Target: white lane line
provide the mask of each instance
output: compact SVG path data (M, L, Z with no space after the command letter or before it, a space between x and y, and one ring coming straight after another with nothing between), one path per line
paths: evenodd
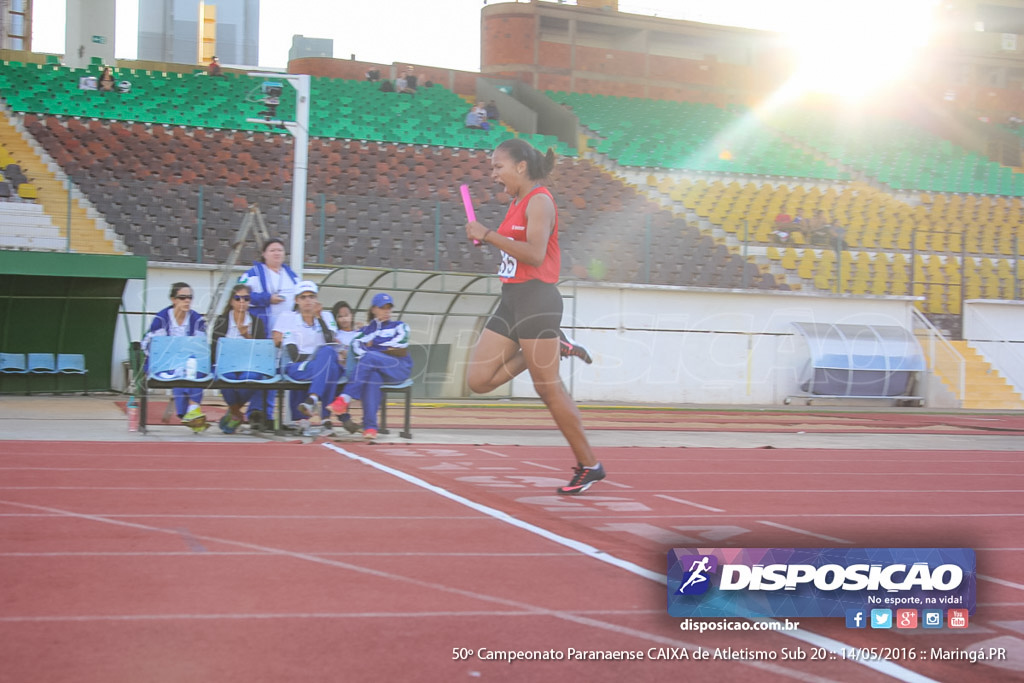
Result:
M655 496L669 501L692 506L695 507L713 512L725 512L725 510L709 506L704 505L687 500L662 494L655 494Z
M502 511L483 505L425 481L415 476L351 452L330 443L321 444L348 458L392 475L407 482L434 492L443 497L478 511L493 518L575 550L587 556L626 570L636 575L666 585L667 576L619 558L574 539L559 535L541 527L525 522ZM907 683L940 683L890 661L859 659L853 662ZM805 631L782 631L781 623L771 619L763 620L779 624L780 630L771 632L791 637L838 654L853 649L851 645L823 636ZM795 677L800 673L781 667L774 667L780 673ZM745 665L756 666L759 662L749 662L742 660Z
M581 614L551 609L514 600L468 590L309 554L245 542L197 534L199 540L239 547L343 569L383 579L470 598L541 616L546 616L662 645L695 649L699 645L633 628L598 620ZM59 514L63 516L158 533L177 535L175 530L128 522L54 508L0 500L4 504ZM454 496L414 477L343 450L330 443L324 446L383 471L408 479L443 495ZM742 665L758 669L773 671L801 680L822 680L803 677L800 673L757 661L741 661ZM516 526L533 527L502 513L456 496L451 499L489 511L505 518L501 520ZM637 566L641 572L650 574L658 580L659 575ZM535 526L537 530L556 538L560 538ZM632 564L615 558L619 564Z
M993 577L978 574L977 578L1001 585L1019 590L1024 590L1024 585Z
M506 458L510 456L491 450L482 448L478 448L479 451L492 455L499 457Z
M611 486L615 487L628 489L632 489L634 487L616 481L612 481L607 479L601 481L602 486Z
M852 544L854 542L835 537L817 533L769 521L759 520L759 523L769 526L789 531L796 533L813 537L832 542L847 544Z
M555 471L562 471L563 468L556 467L537 463L530 461L525 461L524 459L523 463L526 464L545 469Z

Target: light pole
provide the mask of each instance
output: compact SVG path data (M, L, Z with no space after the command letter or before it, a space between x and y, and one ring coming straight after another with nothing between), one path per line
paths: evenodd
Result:
M291 74L252 72L248 76L288 81L296 91L295 122L264 118L262 119L248 118L247 122L264 124L285 129L294 137L294 149L290 252L291 268L301 279L303 268L306 230L305 215L307 186L310 94L310 76L305 74ZM276 104L270 105L272 110L276 110Z

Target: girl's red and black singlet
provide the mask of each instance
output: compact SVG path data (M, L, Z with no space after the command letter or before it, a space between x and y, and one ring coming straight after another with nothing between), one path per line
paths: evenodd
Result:
M560 270L560 249L558 241L558 215L557 206L555 206L555 220L548 242L545 256L541 266L533 266L519 262L506 252L502 252L502 260L498 273L502 283L520 283L532 280L538 280L549 283L557 283ZM503 237L523 242L527 241L527 209L530 199L536 195L543 194L551 198L554 206L554 198L546 187L536 187L518 202L513 202L497 231Z

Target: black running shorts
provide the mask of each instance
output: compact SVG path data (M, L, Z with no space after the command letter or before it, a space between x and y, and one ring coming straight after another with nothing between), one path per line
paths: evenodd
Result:
M503 283L500 303L495 312L485 325L486 328L515 341L523 339L542 339L558 337L561 324L563 305L562 297L555 284L543 282L539 280L530 280L523 283Z

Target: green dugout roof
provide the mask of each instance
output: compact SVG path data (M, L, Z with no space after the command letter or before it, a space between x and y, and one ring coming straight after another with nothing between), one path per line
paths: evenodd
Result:
M146 279L147 261L145 257L133 256L0 250L0 274L121 279Z

